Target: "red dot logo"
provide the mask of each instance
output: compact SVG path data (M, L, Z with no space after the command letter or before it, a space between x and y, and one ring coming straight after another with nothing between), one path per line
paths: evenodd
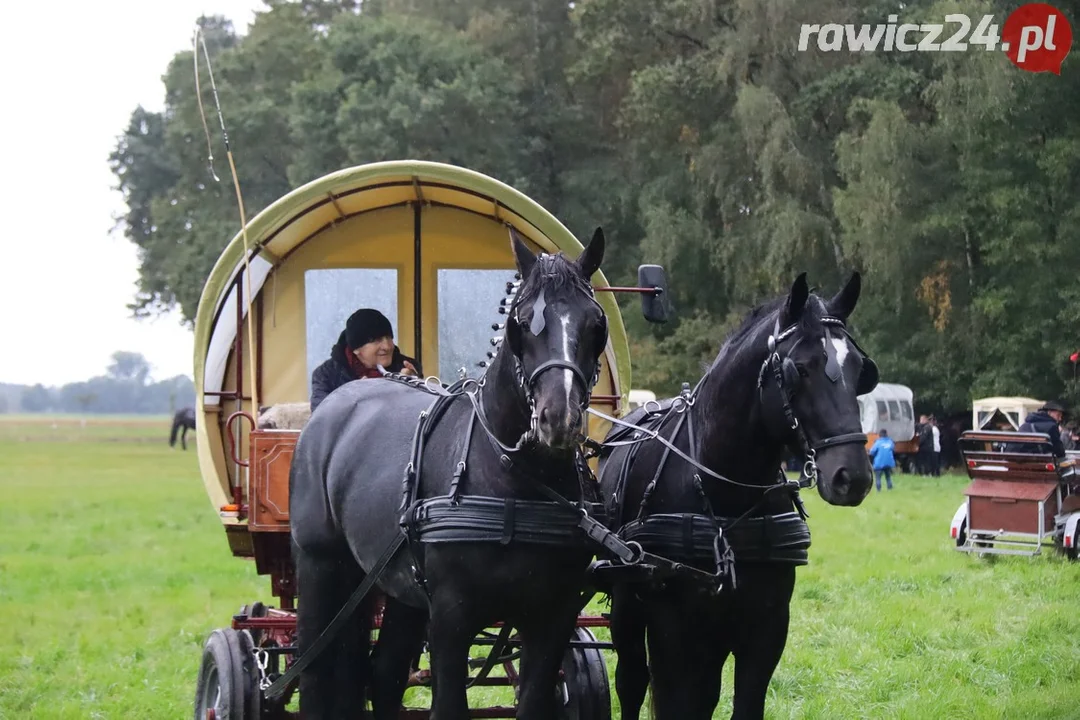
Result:
M1004 25L1001 37L1002 47L1010 61L1019 68L1032 72L1051 72L1060 76L1060 66L1071 49L1072 39L1071 26L1063 14L1053 6L1042 3L1030 3L1022 6L1009 15Z

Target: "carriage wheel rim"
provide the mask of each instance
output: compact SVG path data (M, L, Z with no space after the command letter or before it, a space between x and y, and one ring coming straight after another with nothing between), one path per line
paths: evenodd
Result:
M204 690L203 701L203 705L207 712L207 717L216 717L223 709L221 705L222 695L218 669L215 665L211 667ZM210 715L212 710L213 716Z

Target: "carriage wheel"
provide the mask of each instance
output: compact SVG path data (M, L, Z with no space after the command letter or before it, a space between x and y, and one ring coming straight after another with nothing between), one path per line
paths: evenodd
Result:
M249 632L223 628L214 630L205 643L195 692L194 713L195 720L254 720L259 717L260 698L256 678L257 671L252 652L254 645Z
M611 720L611 700L606 663L599 649L571 647L566 651L562 665L563 678L557 689L560 704L558 720ZM589 642L596 642L596 638L588 628L577 627L572 639L576 641Z

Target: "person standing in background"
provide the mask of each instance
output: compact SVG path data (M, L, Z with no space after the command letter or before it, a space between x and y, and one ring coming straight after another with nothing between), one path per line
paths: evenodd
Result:
M883 428L871 448L869 454L875 474L877 491L881 492L881 478L884 473L888 491L893 489L891 478L892 470L895 466L895 460L894 453L895 443L888 435L887 430Z
M931 475L937 477L941 475L941 432L935 415L929 418L932 434L932 443L933 453L931 463Z
M931 463L933 459L933 435L930 425L928 416L923 413L920 417L915 429L918 446L916 457L916 470L918 475L922 476L931 475Z

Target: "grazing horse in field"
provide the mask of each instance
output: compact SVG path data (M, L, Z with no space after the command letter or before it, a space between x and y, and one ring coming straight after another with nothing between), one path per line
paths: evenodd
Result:
M836 296L826 301L809 291L804 274L797 278L787 295L755 308L723 345L714 362L692 393L637 409L623 420L634 428L615 426L608 436L598 472L603 495L608 503L609 525L628 541L637 540L646 550L708 570L731 571L723 591L717 596L695 591L678 578L662 583L636 584L616 581L612 589L611 633L618 655L616 686L624 720L637 719L651 681L654 716L660 720L708 720L719 702L722 668L730 654L735 658L733 720L762 719L767 688L785 647L797 565L807 564L810 537L796 483L780 473L789 446L805 454L805 487L816 481L819 494L830 505L857 506L868 496L872 479L856 396L869 392L877 384L877 368L850 336L845 326L861 291L857 272Z
M186 435L188 430L194 430L196 426L196 417L194 408L189 407L178 410L174 415L171 428L169 442L170 448L175 446L178 434L181 442L182 449L186 450Z
M449 389L427 392L406 382L383 379L356 380L337 389L318 407L298 438L290 474L290 521L298 583L298 646L301 660L372 568L387 599L377 646L369 659L371 607L361 605L341 634L300 673L301 714L309 719L356 717L369 686L376 719L397 718L412 662L427 636L433 679L432 720L460 720L468 717L466 690L469 650L477 633L501 620L519 630L522 644L517 718L556 719L558 672L580 610L592 548L578 527L581 513L549 501L545 489L576 503L598 500L580 448L582 425L607 339L607 320L589 284L603 257L604 237L599 229L576 262L560 254L535 256L511 229L511 242L522 282L508 311L504 338L494 361L480 380L461 380ZM394 545L405 528L406 538L399 553Z

